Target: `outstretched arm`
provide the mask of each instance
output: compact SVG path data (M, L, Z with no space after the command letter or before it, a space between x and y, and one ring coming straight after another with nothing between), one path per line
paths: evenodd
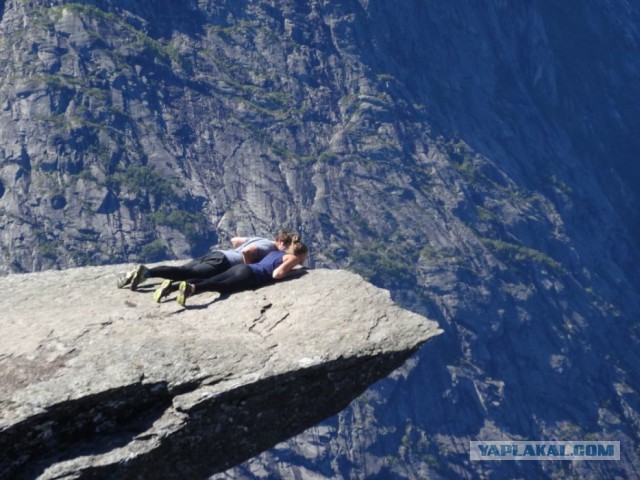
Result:
M240 246L244 243L246 242L247 238L245 237L233 237L231 240L232 247L235 248L236 248Z
M294 267L300 263L299 259L294 255L288 254L284 256L283 263L278 267L274 271L272 275L272 279L278 280L284 278Z

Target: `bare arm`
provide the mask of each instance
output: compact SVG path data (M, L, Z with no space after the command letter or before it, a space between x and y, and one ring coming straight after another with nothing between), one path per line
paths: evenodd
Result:
M299 260L295 255L288 254L284 256L283 263L278 267L274 271L272 275L272 279L278 280L283 278L289 273L290 273L293 268L300 263Z
M259 261L260 253L258 247L254 246L250 246L243 249L242 252L243 259L245 264L255 263L255 262Z
M231 240L232 247L235 248L236 248L242 245L247 239L246 237L233 237Z

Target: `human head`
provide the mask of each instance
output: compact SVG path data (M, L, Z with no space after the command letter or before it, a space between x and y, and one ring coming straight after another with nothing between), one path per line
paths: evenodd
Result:
M300 237L297 235L291 235L291 244L287 247L286 252L294 255L299 258L299 263L302 264L308 256L308 248L305 244L300 241Z
M276 236L275 240L276 246L279 251L286 251L291 244L293 236L290 232L282 231Z

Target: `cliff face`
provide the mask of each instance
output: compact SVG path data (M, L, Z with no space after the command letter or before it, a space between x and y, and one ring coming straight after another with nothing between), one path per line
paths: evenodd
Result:
M635 449L623 450L623 462L560 466L541 463L478 465L468 463L468 440L487 439L609 438L637 446L640 432L637 311L639 307L638 131L640 126L638 55L640 12L632 3L588 2L405 2L352 0L299 2L246 1L38 1L5 1L0 28L0 253L3 272L194 255L238 232L268 234L285 227L300 231L312 247L314 265L350 268L392 291L397 301L438 320L446 330L442 340L401 377L379 386L339 416L232 473L269 470L293 476L306 468L327 476L384 474L412 478L423 474L463 476L496 471L508 475L562 475L562 467L579 474L622 475L639 467Z
M394 306L388 293L363 281L361 277L347 272L323 270L303 271L284 282L258 290L222 297L212 293L193 297L187 310L173 301L155 305L149 292L160 282L148 282L136 292L111 288L124 265L0 277L0 287L14 290L16 295L0 300L3 316L0 326L1 337L0 380L3 387L0 402L0 476L6 478L202 478L233 466L342 410L371 384L401 365L424 342L442 332L433 321Z

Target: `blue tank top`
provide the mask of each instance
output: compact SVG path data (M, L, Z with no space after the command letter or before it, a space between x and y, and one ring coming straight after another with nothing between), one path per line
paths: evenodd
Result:
M254 280L259 284L265 284L273 281L272 275L275 269L283 263L283 258L286 252L279 251L275 251L266 255L260 262L248 265L254 273Z

